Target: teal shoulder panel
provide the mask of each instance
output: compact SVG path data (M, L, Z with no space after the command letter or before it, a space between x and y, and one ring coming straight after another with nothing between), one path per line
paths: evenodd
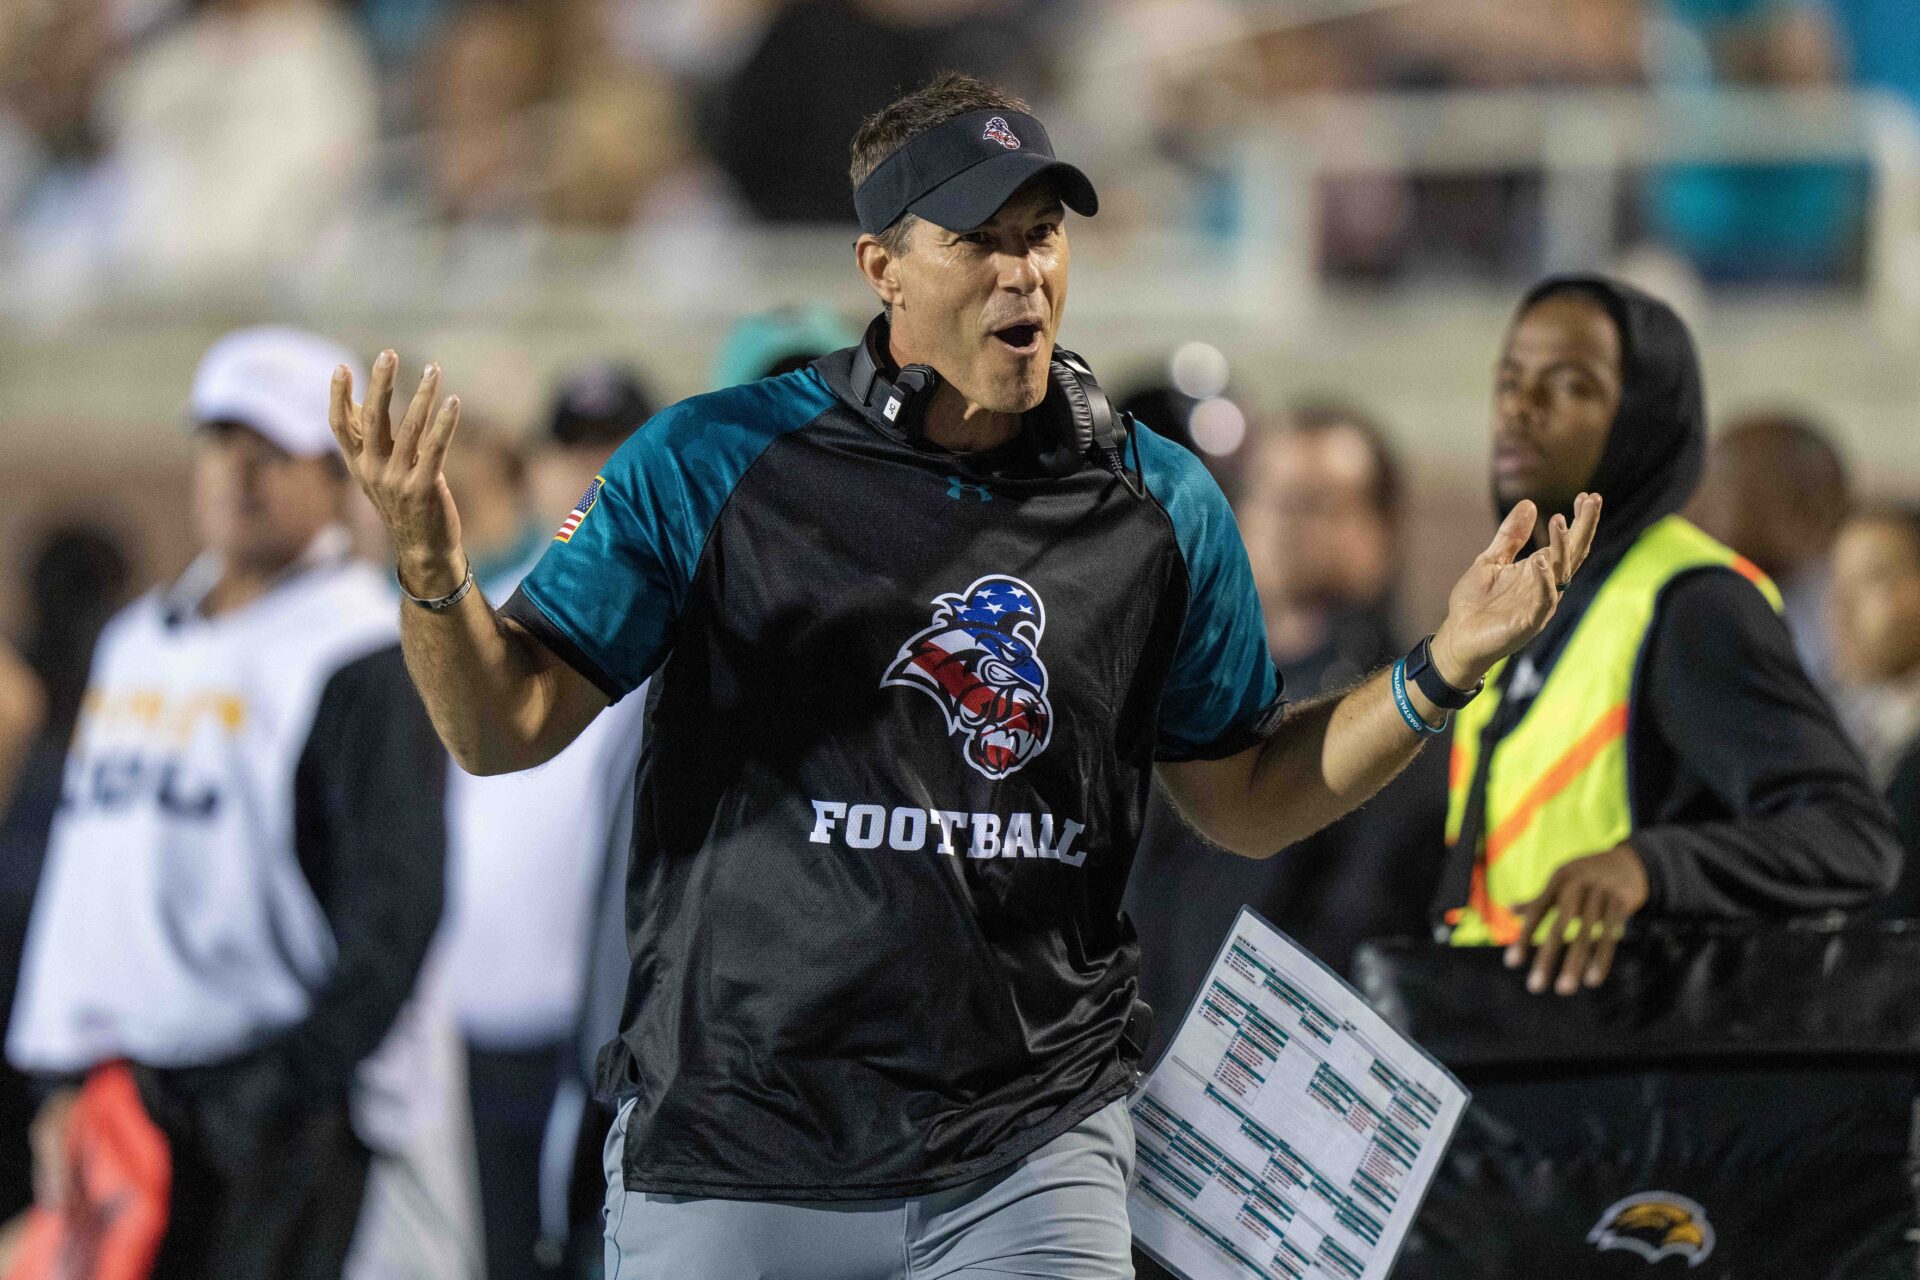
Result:
M664 658L675 622L686 605L703 547L737 485L775 440L814 421L835 402L832 392L812 369L803 370L691 398L663 410L633 434L612 457L578 505L565 516L552 543L521 585L519 593L578 655L591 663L618 693L629 692L649 677Z

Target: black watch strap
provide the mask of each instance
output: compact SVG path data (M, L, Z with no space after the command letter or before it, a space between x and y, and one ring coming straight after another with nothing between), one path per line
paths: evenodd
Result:
M1444 679L1433 664L1431 646L1433 637L1429 635L1423 638L1405 660L1405 674L1435 706L1449 710L1457 710L1465 707L1479 694L1484 685L1484 680L1478 681L1471 689L1463 690L1456 688Z

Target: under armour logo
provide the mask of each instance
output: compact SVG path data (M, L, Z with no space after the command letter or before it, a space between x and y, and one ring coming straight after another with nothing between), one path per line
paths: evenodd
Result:
M950 499L959 500L964 493L974 493L982 503L992 501L992 495L986 488L980 485L963 481L959 475L946 476L948 483L947 495Z

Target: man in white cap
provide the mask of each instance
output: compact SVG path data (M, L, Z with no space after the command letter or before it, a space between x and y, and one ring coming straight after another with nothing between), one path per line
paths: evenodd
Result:
M36 1201L68 1222L70 1249L105 1245L117 1210L80 1176L105 1079L132 1077L139 1103L129 1127L164 1139L166 1215L152 1277L470 1278L478 1273L469 1132L456 1034L424 971L441 912L445 861L444 758L399 658L391 593L375 569L351 559L340 513L347 492L319 387L348 353L310 334L262 327L227 335L207 353L193 385L193 508L203 553L178 580L135 601L101 635L33 918L7 1056L51 1086L36 1125Z

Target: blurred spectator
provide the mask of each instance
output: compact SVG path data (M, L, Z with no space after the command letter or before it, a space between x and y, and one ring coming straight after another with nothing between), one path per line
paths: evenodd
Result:
M91 281L111 248L118 200L99 160L102 142L93 107L101 84L130 33L115 21L112 0L32 0L0 6L0 226L13 231L0 265L14 299L34 298L44 314L60 314L76 300L64 295Z
M1765 411L1736 418L1711 442L1702 485L1689 506L1689 514L1705 531L1748 558L1776 583L1784 600L1784 616L1801 661L1818 686L1826 688L1831 678L1826 599L1833 546L1852 503L1847 469L1828 432L1812 418L1790 411Z
M524 571L543 552L552 534L530 502L527 460L517 442L502 430L470 414L461 421L461 451L450 454L445 473L461 510L463 543L473 558L472 568L480 586L492 596L503 599Z
M1243 472L1249 464L1247 411L1234 399L1232 365L1225 354L1210 344L1191 340L1172 350L1162 370L1156 370L1147 383L1116 395L1115 407L1198 456L1227 495L1237 495L1243 484Z
M541 6L504 0L487 0L454 10L421 66L421 114L427 129L420 161L431 187L426 196L432 217L450 222L519 220L537 212L544 142L534 110L553 90L553 24Z
M541 118L552 135L545 154L543 210L549 224L560 228L619 235L628 273L645 281L655 298L705 299L734 287L740 246L729 238L745 214L727 179L701 149L685 102L670 81L640 65L610 66L602 62L596 69L578 75Z
M1429 750L1365 807L1267 860L1247 860L1210 847L1155 797L1130 881L1127 909L1142 940L1142 994L1157 1009L1156 1048L1175 1030L1241 905L1251 906L1337 970L1346 971L1357 943L1369 937L1424 934L1442 830L1445 760ZM1289 698L1303 699L1348 685L1403 653L1391 620L1390 595L1399 560L1400 474L1383 431L1355 408L1326 404L1303 406L1253 443L1236 511L1265 611L1269 638Z
M1180 443L1191 451L1197 452L1189 427L1192 412L1199 402L1198 397L1187 394L1169 382L1153 381L1123 392L1116 401L1116 408L1150 427L1154 431Z
M845 164L846 140L866 116L882 107L905 85L925 82L938 70L955 69L1006 82L1018 92L1020 77L1006 74L1029 46L1029 22L1041 6L1024 0L797 0L780 9L763 33L759 44L717 94L712 151L757 219L778 223L845 223L854 219Z
M814 304L802 307L780 308L743 317L733 328L716 355L711 381L716 389L782 374L805 366L823 354L856 344L860 336L842 318L824 306Z
M12 765L0 760L0 1027L10 1019L28 923L43 864L48 836L60 801L62 763L80 709L93 648L100 629L126 602L131 577L127 560L117 538L91 525L60 525L43 535L29 563L30 623L18 661L0 641L0 756L14 755ZM0 1223L26 1207L31 1197L31 1161L27 1135L35 1104L26 1076L0 1065Z
M35 809L51 815L51 805L13 806L19 782L32 782L26 776L46 719L47 694L32 669L0 638L0 956L4 956L0 1013L10 1014L13 993L17 985L20 950L40 865L44 831L33 832ZM0 1227L10 1223L32 1203L32 1162L28 1131L35 1112L33 1094L28 1078L11 1069L0 1070ZM9 1243L0 1234L0 1268L10 1265ZM16 808L31 811L16 817Z
M1260 436L1252 449L1245 495L1236 507L1266 618L1270 646L1290 690L1300 697L1344 686L1399 656L1404 647L1396 640L1390 598L1399 564L1400 479L1383 431L1361 411L1329 402L1294 409L1281 430Z
M1646 184L1644 211L1652 236L1690 260L1710 281L1813 283L1830 280L1847 267L1857 247L1863 186L1855 172L1837 164L1675 166L1653 173ZM1843 54L1831 16L1820 0L1662 0L1662 23L1652 44L1652 77L1658 85L1686 91L1713 87L1802 89L1836 86L1844 80Z
M63 167L91 161L98 147L88 112L102 73L118 43L107 0L29 0L0 7L0 219L14 212L37 178L42 180Z
M1857 711L1853 724L1873 778L1887 795L1908 855L1901 881L1887 904L1887 914L1899 919L1920 916L1920 508L1879 509L1851 519L1842 532L1835 549L1832 600L1835 668Z
M1891 888L1901 857L1885 812L1827 705L1812 686L1777 615L1779 594L1759 571L1677 514L1698 484L1706 445L1704 391L1693 341L1676 312L1653 297L1601 277L1555 277L1524 298L1502 347L1494 398L1492 484L1501 515L1531 501L1541 516L1535 542L1588 491L1606 503L1590 553L1542 634L1489 674L1484 691L1454 717L1446 865L1436 903L1456 945L1503 945L1510 967L1529 963L1528 990L1569 995L1604 982L1628 922L1644 912L1673 918L1779 918L1865 909Z
M701 215L706 206L719 206L718 179L702 161L680 98L669 80L634 68L592 73L570 88L558 106L554 142L546 158L546 199L549 216L558 224L616 230Z
M547 422L547 441L532 458L533 502L543 518L557 525L620 443L653 416L660 406L639 370L617 360L605 360L571 368L559 378Z
M105 163L118 196L113 219L115 250L130 268L170 279L240 281L261 269L300 263L336 227L359 193L375 140L375 88L371 61L359 31L329 0L203 0L190 15L137 50L107 79L98 104L98 120L107 145Z
M1369 78L1379 81L1432 80L1477 87L1571 86L1606 87L1637 82L1641 77L1646 32L1644 0L1414 0L1360 15L1352 22L1352 38L1364 49Z
M605 34L619 56L626 61L652 63L666 68L677 78L703 88L720 81L754 50L767 23L788 0L608 0Z
M70 1248L100 1249L99 1234L139 1230L142 1214L91 1202L66 1167L107 1141L89 1119L132 1074L120 1121L165 1149L158 1205L164 1232L152 1280L318 1275L471 1277L477 1269L470 1147L456 1038L426 961L443 902L443 754L407 677L396 641L391 593L376 571L351 559L340 515L346 484L326 422L325 384L347 352L291 329L230 334L207 354L194 381L194 518L205 551L181 577L120 611L102 634L36 901L7 1049L12 1063L47 1079L34 1137L39 1206L64 1224Z
M35 742L42 730L47 714L47 695L40 681L32 670L4 640L0 640L0 814L8 809Z
M610 849L626 849L630 816L625 806L640 748L646 699L639 696L605 711L559 755L539 769L484 778L450 771L448 796L453 873L446 954L456 1009L468 1047L468 1065L486 1236L487 1273L492 1280L530 1280L555 1274L541 1250L542 1237L564 1238L566 1222L542 1223L543 1202L564 1201L564 1192L542 1195L543 1152L563 1080L569 1076L597 895ZM444 472L460 510L463 540L479 585L491 600L504 601L550 544L557 517L532 505L526 461L511 439L498 431L463 421L460 448L448 453ZM560 465L584 489L613 447L578 414L582 393L563 400L564 432L588 457L569 456Z
M56 736L62 752L79 716L93 645L106 621L126 603L133 572L120 535L94 524L60 523L45 532L30 561L29 582L33 621L21 654L38 675L48 692L47 732Z

